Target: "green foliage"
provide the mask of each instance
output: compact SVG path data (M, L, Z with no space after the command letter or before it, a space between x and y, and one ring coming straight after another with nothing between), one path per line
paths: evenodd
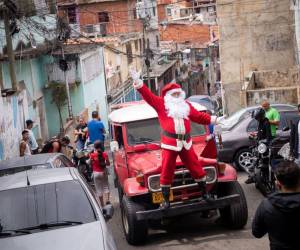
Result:
M64 83L60 82L50 82L48 86L49 90L50 89L52 97L51 103L57 104L56 105L56 106L61 108L65 105L67 104L67 96L66 87Z
M60 133L63 134L64 132L63 122L62 113L62 109L67 103L67 93L65 83L59 82L51 82L48 84L48 88L51 92L52 99L51 102L55 104L58 110L60 122Z

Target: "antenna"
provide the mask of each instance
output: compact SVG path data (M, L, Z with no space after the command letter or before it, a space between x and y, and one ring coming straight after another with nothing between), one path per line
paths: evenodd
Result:
M26 171L26 176L27 182L27 186L30 186L30 182L28 176L27 169Z

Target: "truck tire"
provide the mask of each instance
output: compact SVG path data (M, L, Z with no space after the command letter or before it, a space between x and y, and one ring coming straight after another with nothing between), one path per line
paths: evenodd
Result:
M144 206L123 195L121 210L122 222L123 228L127 242L132 245L137 245L142 244L146 241L148 233L148 225L147 221L138 221L136 218L136 212L139 211L145 211Z
M231 182L219 184L220 186L221 196L226 196L235 194L239 194L240 195L240 199L238 203L234 203L231 205L222 209L220 209L221 221L228 227L232 229L240 229L244 227L247 223L248 217L248 213L247 202L245 197L244 192L241 186L237 181L232 181L234 182Z
M122 204L123 194L124 194L122 188L123 187L121 187L119 182L117 182L117 187L118 193L119 203L120 207Z

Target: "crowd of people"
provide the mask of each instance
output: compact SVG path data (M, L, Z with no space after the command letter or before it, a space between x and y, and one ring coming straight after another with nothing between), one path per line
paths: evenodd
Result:
M252 232L255 237L260 238L267 234L269 235L271 249L297 249L297 234L300 230L300 198L300 170L299 166L300 160L300 125L299 120L290 123L291 134L290 139L290 154L296 161L284 161L277 165L274 171L278 193L277 191L262 201L255 214L252 225ZM75 138L74 142L77 151L83 150L88 144L94 144L94 149L89 155L91 162L91 166L96 193L102 206L106 204L110 203L110 194L108 182L108 175L107 168L110 164L108 155L105 151L104 143L105 139L105 127L99 116L98 111L92 112L92 119L87 124L84 119L80 118L74 132ZM67 154L64 150L70 146L70 138L66 136L60 139L54 138L46 143L40 150L32 130L34 122L31 120L26 120L26 128L22 133L22 139L20 142L20 156L43 153L61 152ZM276 136L276 131L279 125L280 119L279 113L276 109L271 107L268 101L263 101L260 108L253 113L253 118L258 121L258 129L254 136L260 140L266 139L269 144ZM249 178L246 181L247 184L253 182L253 176L250 172ZM213 135L213 126L210 126L210 131ZM300 105L298 105L299 119L300 117Z
M106 200L106 204L110 203L110 195L108 181L108 170L107 168L110 164L109 159L104 147L105 135L105 127L99 116L98 111L92 111L92 119L87 124L84 119L85 118L80 117L77 125L74 131L74 136L75 138L74 143L71 143L70 137L66 135L61 138L57 138L55 137L45 142L43 146L40 149L32 130L34 123L31 119L26 120L26 128L22 132L22 138L19 147L20 156L27 156L42 153L64 153L71 161L75 152L84 150L87 146L92 144L94 147L93 151L88 154L91 161L90 167L93 174L93 182L95 186L95 190L101 204L103 207ZM75 148L71 145L75 145Z

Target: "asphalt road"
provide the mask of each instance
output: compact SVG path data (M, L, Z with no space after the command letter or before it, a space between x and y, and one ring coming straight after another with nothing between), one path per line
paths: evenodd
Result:
M254 185L245 185L244 182L247 176L243 173L239 173L239 180L242 185L247 198L249 214L248 222L246 226L243 230L235 231L229 230L215 223L208 219L203 219L197 214L186 216L171 222L171 224L165 229L150 230L148 240L144 246L132 246L127 243L123 231L116 189L112 188L112 199L115 209L115 213L113 218L108 224L114 236L118 249L122 250L139 249L143 249L147 250L154 249L160 249L185 250L189 249L230 250L262 250L269 249L268 244L268 238L256 239L251 235L251 224L256 209L260 202L263 198L261 194L255 189Z

